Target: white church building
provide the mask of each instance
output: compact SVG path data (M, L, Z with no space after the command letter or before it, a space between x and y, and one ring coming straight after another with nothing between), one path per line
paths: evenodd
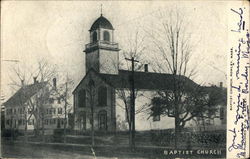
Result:
M124 101L121 97L121 92L124 92L129 104L129 90L131 87L130 77L132 72L128 70L120 70L118 65L119 61L119 45L115 41L115 34L113 26L102 14L93 24L89 30L90 38L89 42L85 47L86 74L77 86L73 92L74 98L74 129L77 130L86 131L91 130L91 120L93 114L94 122L94 129L97 131L120 131L128 129L127 119ZM173 75L169 74L149 72L146 66L145 70L140 72L134 72L134 84L136 92L135 109L136 109L135 126L136 130L141 131L145 130L166 129L174 128L175 123L173 118L165 116L150 117L147 107L153 98L159 90L171 90L172 88ZM218 111L218 113L212 122L213 128L216 129L221 129L225 127L225 118L220 116L220 112L224 117L226 111ZM182 80L186 81L185 87L195 87L199 84L197 84L183 75ZM187 127L197 127L197 125L191 121L187 125ZM224 109L227 106L221 105L217 106ZM214 130L211 127L210 130Z

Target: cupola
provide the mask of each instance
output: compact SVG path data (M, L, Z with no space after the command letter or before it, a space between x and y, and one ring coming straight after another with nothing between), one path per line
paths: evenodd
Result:
M95 21L92 25L89 31L91 32L92 31L96 30L100 28L112 30L114 30L113 26L112 25L109 21L109 20L102 16L102 13L101 16L96 20Z
M100 73L113 74L118 74L118 65L119 55L118 51L120 50L118 45L119 44L114 42L114 29L110 21L101 14L100 17L95 20L91 27L89 31L90 33L90 41L89 43L85 45L85 49L84 51L86 54L86 66L87 72L91 67L95 70Z

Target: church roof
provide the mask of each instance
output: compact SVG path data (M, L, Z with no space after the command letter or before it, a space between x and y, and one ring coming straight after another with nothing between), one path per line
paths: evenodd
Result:
M170 74L162 73L145 72L141 72L135 71L134 74L134 81L135 89L150 90L173 90L173 84L174 76ZM118 89L131 88L130 78L132 72L127 70L119 70L119 71L118 75L112 74L104 74L96 72L94 69L90 69L86 75L81 81L78 85L73 92L74 93L78 88L89 72L92 71L100 78L109 85L114 88ZM188 78L184 76L176 76L176 78L175 79L183 81L185 87L188 92L188 90L192 90L198 86L200 86Z
M174 76L171 74L162 73L144 72L134 72L134 84L136 89L158 90L160 90L168 89L169 90L173 89L173 82ZM130 79L132 72L127 70L119 70L119 74L118 75L104 74L99 74L105 82L116 88L131 88ZM184 76L176 76L176 78L175 79L183 81L184 85L187 89L185 90L192 89L198 85L194 82L188 78Z
M104 17L101 15L92 25L90 29L90 31L97 30L95 29L101 28L114 30L113 26L112 25L109 21L109 20Z
M18 106L22 105L27 102L28 98L29 99L38 92L38 91L46 86L47 82L42 82L38 83L39 82L29 85L25 86L21 88L12 96L2 105L9 106Z

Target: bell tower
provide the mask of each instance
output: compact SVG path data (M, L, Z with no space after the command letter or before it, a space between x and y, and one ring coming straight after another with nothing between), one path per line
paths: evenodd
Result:
M86 53L86 72L90 69L92 68L98 72L98 73L109 74L118 74L118 72L119 50L120 50L118 45L119 44L114 42L114 29L111 23L101 14L101 15L92 25L89 31L90 33L90 43L86 44L84 52Z

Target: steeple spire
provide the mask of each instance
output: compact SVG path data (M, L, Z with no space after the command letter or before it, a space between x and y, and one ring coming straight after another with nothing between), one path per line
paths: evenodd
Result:
M102 15L102 3L101 6L100 10L101 8L101 17Z

